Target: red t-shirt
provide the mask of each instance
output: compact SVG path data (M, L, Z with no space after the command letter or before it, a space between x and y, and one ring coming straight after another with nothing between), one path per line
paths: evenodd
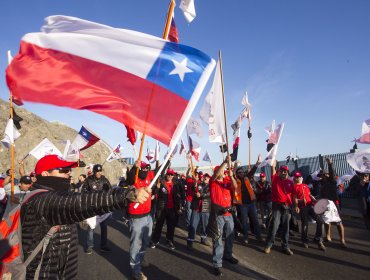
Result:
M292 204L292 200L291 196L294 192L294 186L293 182L289 179L281 179L276 173L272 178L272 185L271 198L272 202L276 202L280 204L285 204L290 205Z
M195 182L193 178L190 177L186 179L186 183L187 187L186 192L186 201L187 201L191 202L193 198L194 194L194 189L193 191L195 183Z
M131 215L144 215L150 213L151 209L151 199L147 199L143 204L139 204L138 207L135 208L136 203L132 202L131 201L128 205L128 213ZM137 189L149 186L151 181L154 177L154 173L153 171L149 171L149 172L146 179L142 181L139 177L134 185Z
M310 191L309 187L305 184L296 184L295 187L295 194L299 200L305 199L306 200L306 204L302 203L304 202L299 202L299 208L303 208L304 207L312 204L312 201L310 195Z
M167 189L168 198L167 199L166 208L174 208L173 191L173 182L169 181L170 182L165 182Z
M210 180L210 191L211 199L212 203L216 204L225 208L231 206L232 204L232 193L234 189L231 182L232 181L226 180L221 181L215 180L216 181ZM232 214L228 212L223 216L229 216Z

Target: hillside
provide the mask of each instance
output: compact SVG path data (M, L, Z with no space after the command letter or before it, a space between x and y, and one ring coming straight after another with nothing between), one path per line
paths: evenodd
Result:
M14 106L17 114L24 119L21 123L22 128L18 131L22 134L15 142L15 164L16 178L19 178L18 167L18 159L22 159L26 155L38 144L46 137L63 153L64 149L64 145L63 141L68 140L73 141L78 132L62 123L54 122L49 122L43 119L22 107ZM111 150L100 141L93 146L81 152L85 158L81 159L87 164L103 163L108 156ZM103 167L104 175L110 180L112 184L116 184L123 171L127 167L118 161L114 161L109 163L105 163ZM9 103L0 98L0 136L2 140L9 115ZM11 159L10 152L0 143L0 173L4 173L11 165ZM30 173L34 168L36 160L33 156L28 156L24 161L26 173ZM86 173L85 168L76 168L72 174L75 179L81 173Z

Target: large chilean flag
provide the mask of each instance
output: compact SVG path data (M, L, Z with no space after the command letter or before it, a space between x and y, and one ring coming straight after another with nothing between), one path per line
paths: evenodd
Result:
M83 110L89 110L104 115L152 137L168 145L178 140L213 70L215 63L209 56L194 48L166 41L157 37L129 30L119 29L73 17L61 16L49 16L40 33L28 33L22 38L19 52L8 67L6 71L7 84L14 97L26 101L43 103Z

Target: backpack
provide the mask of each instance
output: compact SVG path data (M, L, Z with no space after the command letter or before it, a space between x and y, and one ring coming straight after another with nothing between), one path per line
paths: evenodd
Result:
M37 189L26 194L21 202L15 202L11 203L11 198L8 197L4 214L0 222L0 280L11 279L26 279L26 271L27 267L38 253L43 249L42 255L44 253L50 240L54 233L58 230L60 226L53 226L44 237L25 261L22 248L22 232L20 214L22 205L28 202L30 198L37 194L48 191L43 189ZM38 279L41 267L41 261L36 270L34 279Z

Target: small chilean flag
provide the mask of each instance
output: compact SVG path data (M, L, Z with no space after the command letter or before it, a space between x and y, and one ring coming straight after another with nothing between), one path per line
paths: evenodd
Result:
M214 59L194 48L170 42L163 39L146 34L129 30L120 29L72 17L59 15L46 17L46 23L42 28L42 32L25 34L21 41L20 50L6 70L7 85L15 97L24 101L43 103L83 110L89 110L106 116L173 147L176 145L184 128L194 109L215 65Z
M198 161L199 161L199 157L201 149L200 144L196 142L189 136L189 148L192 156Z
M81 151L90 147L100 140L100 138L88 129L86 127L82 126L79 132L76 137L72 143L72 146L77 148Z

